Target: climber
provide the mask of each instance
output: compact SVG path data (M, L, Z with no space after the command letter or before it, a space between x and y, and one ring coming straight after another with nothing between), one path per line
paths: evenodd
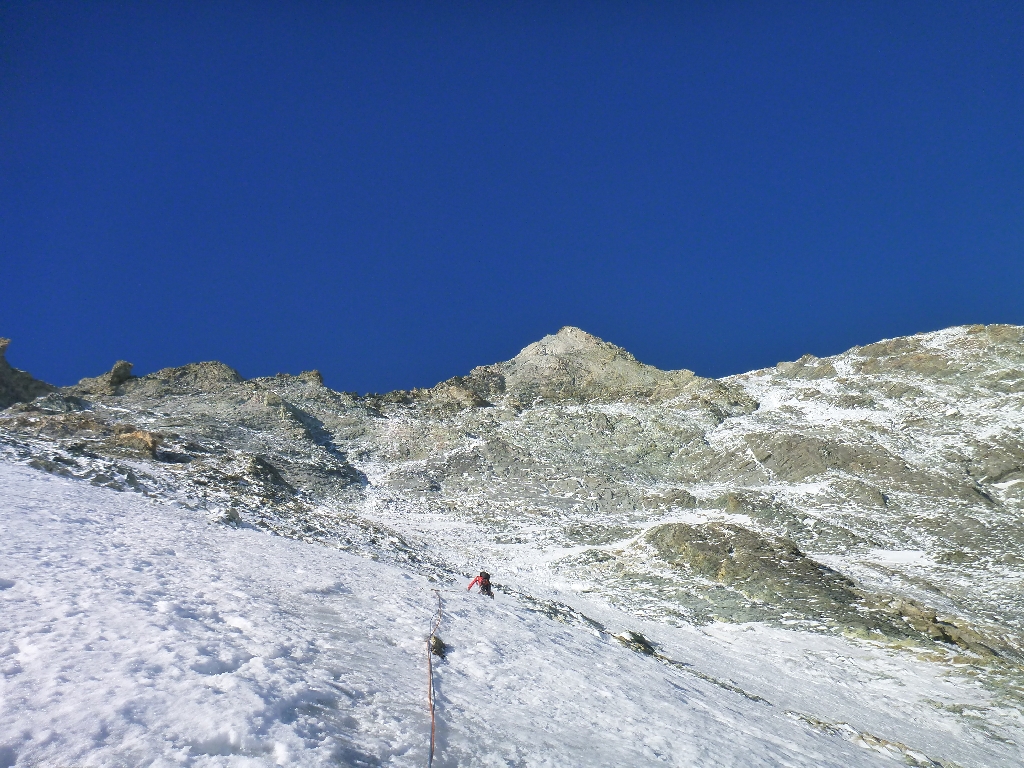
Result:
M493 599L494 595L492 591L489 574L485 571L481 571L479 575L472 580L467 588L469 592L474 586L479 585L481 595L485 595Z

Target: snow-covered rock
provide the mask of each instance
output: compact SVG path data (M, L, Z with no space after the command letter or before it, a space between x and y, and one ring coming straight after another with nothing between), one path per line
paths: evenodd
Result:
M451 627L441 632L451 651L438 672L440 702L464 682L495 713L488 730L475 724L471 699L449 698L441 751L450 765L834 764L895 758L912 764L1015 765L1024 760L1024 603L1019 596L1024 567L1024 329L1012 326L966 326L859 347L828 359L811 357L719 381L648 367L619 348L571 327L531 345L511 361L481 367L431 388L363 396L330 391L315 372L247 380L221 363L201 363L133 378L122 368L0 412L4 522L22 514L15 533L58 548L71 530L127 542L116 530L137 518L140 542L191 536L199 546L231 547L236 574L218 570L217 590L200 566L161 558L159 568L183 567L174 584L192 584L221 616L232 590L248 595L226 628L176 596L156 615L207 624L187 645L210 653L182 650L182 681L241 680L258 654L233 639L273 628L253 619L299 604L304 633L335 637L310 606L317 601L379 601L381 614L418 616L407 667L422 677L430 585L458 586L461 577L486 567L499 585L496 605L452 593ZM361 701L337 699L320 732L267 713L254 707L231 727L195 736L168 714L128 756L128 731L79 749L72 762L235 760L403 764L422 761L422 726L422 712L411 704L377 740L362 741ZM80 577L94 600L136 577L116 564L123 553L110 545L81 569L54 569L65 555L50 554L39 575L57 595ZM289 575L303 558L344 572L364 587L304 601ZM580 733L613 733L611 715L558 680L562 670L581 685L599 679L613 710L653 724L649 733L636 724L604 739ZM24 499L52 492L92 511L79 518L109 522L59 527ZM57 690L15 649L6 683ZM273 699L310 669L297 662L284 677L237 684ZM3 714L46 722L59 705L45 697L26 707L4 705ZM32 738L0 742L7 755L51 755ZM22 595L23 577L0 570L4 607ZM712 724L687 720L698 710L735 730L736 753ZM141 628L119 646L126 659L147 643ZM110 702L144 683L120 673ZM153 697L175 690L167 671L150 686ZM357 654L372 632L337 640ZM500 646L501 666L474 665ZM590 669L568 660L574 654L607 665ZM61 651L83 660L80 636Z

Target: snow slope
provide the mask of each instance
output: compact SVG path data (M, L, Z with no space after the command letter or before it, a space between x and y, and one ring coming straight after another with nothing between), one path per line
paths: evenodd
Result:
M431 587L442 586L445 611L440 633L451 649L446 660L435 665L439 722L437 766L526 766L761 765L838 766L932 764L919 752L788 712L786 708L730 689L698 666L676 666L626 648L609 635L577 622L558 622L527 599L502 593L495 602L463 592L461 584L432 584L423 577L323 546L210 523L198 512L8 464L0 464L0 766L100 766L425 765L427 757L425 638L434 603ZM787 649L784 630L745 631L735 626L720 630L721 637L700 633L708 670L728 674L730 665L751 663L753 646L771 641L764 663ZM962 744L977 765L1014 765L1021 753L995 739L991 744ZM795 698L821 681L767 676L766 684L781 698ZM669 654L684 653L688 635L682 629L665 643ZM916 679L893 662L889 678L906 687ZM937 734L936 748L957 751L958 735ZM818 638L826 655L837 638Z

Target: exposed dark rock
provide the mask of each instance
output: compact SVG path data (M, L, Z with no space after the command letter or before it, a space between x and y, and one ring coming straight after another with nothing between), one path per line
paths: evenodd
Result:
M123 391L137 396L158 396L181 394L210 393L219 392L230 386L245 381L238 372L223 363L213 361L190 364L174 368L163 369L139 378L132 379L124 385Z
M786 377L796 379L814 380L836 376L837 372L831 362L817 358L808 353L795 362L780 362L776 367L779 374Z
M666 400L687 392L698 379L691 371L663 371L641 363L627 351L574 327L564 327L557 333L528 346L510 361L476 369L469 375L467 386L479 394L486 392L491 398L503 393L516 403L527 407L538 400L553 402L604 402L635 398Z
M116 433L114 441L117 445L137 453L148 458L155 458L157 449L163 440L164 436L143 430L133 430Z
M12 367L7 361L5 355L10 342L9 338L0 338L0 409L7 408L16 403L29 402L38 397L55 391L56 387L36 379L26 372Z
M81 438L79 437L96 438L108 437L114 434L114 425L85 412L74 411L55 413L38 412L33 410L17 414L9 418L4 425L7 429L15 433L34 435L52 439Z
M850 580L804 555L794 542L787 539L760 534L738 525L726 523L712 523L697 525L671 523L653 528L646 537L661 558L672 565L686 569L695 575L737 589L749 598L777 605L814 604L817 611L832 609L837 604L849 606L859 598Z
M430 653L443 659L446 657L448 650L448 646L440 637L435 634L430 636Z
M1007 480L1016 479L1017 475L1024 473L1024 442L1007 440L994 440L987 444L979 444L972 446L973 450L968 471L972 477L980 482L997 483Z
M417 399L422 400L427 411L434 411L440 414L455 412L470 408L475 408L488 406L492 404L485 399L472 387L467 384L468 379L457 377L443 382L428 390L424 390L417 393Z
M897 372L911 372L933 377L957 372L955 368L951 368L949 359L941 355L922 352L917 352L883 357L873 356L861 363L859 367L861 372L867 374L877 374Z
M797 482L822 473L829 469L850 469L859 473L868 470L880 470L889 474L903 472L907 466L878 446L854 446L799 434L765 434L746 438L757 459L776 476L785 481Z
M126 363L105 374L0 412L2 448L50 470L112 487L162 494L169 489L221 516L299 538L324 541L383 557L421 558L427 551L467 556L464 542L523 545L549 555L556 579L581 584L649 617L819 622L843 631L996 649L1024 644L1020 632L996 643L976 608L1024 620L1006 584L1017 584L1024 545L1024 438L1020 428L1024 388L1024 330L1011 326L974 326L878 343L825 359L811 357L719 381L643 365L626 351L571 327L527 347L512 360L480 367L431 387L361 397L329 390L315 371L247 380L221 363L198 363L132 378ZM934 594L943 612L933 620L864 599L874 573L887 594L912 583L915 601ZM472 534L412 547L388 525L421 537L423 519L454 521ZM926 552L907 561L870 554L885 550ZM729 520L685 525L678 520Z
M878 358L917 353L921 350L921 340L913 335L880 341L850 350L863 357L870 358Z
M505 380L502 374L490 367L484 366L473 369L467 377L457 377L463 386L473 391L481 400L489 402L504 394L506 390Z
M277 488L289 493L295 493L295 488L283 478L279 470L263 457L259 456L248 456L242 470L242 477L259 483Z
M871 598L869 603L883 611L906 622L910 627L936 641L954 645L982 656L1001 656L994 643L974 629L960 622L940 619L936 611L913 600L906 598L878 596Z
M656 650L652 643L641 633L627 630L620 633L614 636L620 643L630 649L645 655L654 655Z
M87 401L80 397L60 392L53 392L32 402L32 409L47 413L67 413L87 410L88 406Z
M110 371L97 377L89 378L84 378L76 385L66 390L74 395L91 396L122 394L120 387L131 378L132 364L124 360L116 362Z

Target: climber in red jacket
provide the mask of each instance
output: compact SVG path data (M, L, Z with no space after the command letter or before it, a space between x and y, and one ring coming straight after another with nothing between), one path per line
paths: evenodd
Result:
M467 588L468 592L470 590L475 586L479 585L480 589L480 594L488 596L493 599L494 595L492 591L489 574L485 571L481 571L479 575L472 580Z

